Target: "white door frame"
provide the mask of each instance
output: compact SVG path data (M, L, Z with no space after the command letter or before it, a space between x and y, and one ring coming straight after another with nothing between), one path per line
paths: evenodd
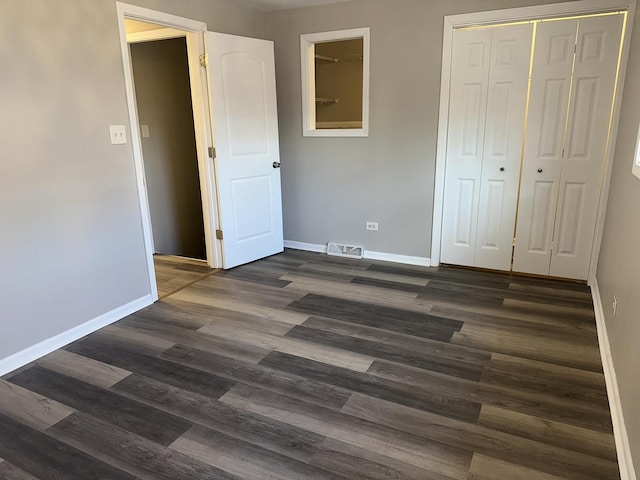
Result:
M149 204L146 191L141 139L138 127L138 119L130 55L124 19L126 18L165 26L169 28L139 33L134 38L138 41L145 41L153 39L186 37L197 155L201 189L207 263L213 268L221 267L222 253L220 241L216 240L215 231L218 227L218 203L213 162L208 155L208 147L213 145L212 131L208 113L207 79L205 69L200 67L200 55L205 53L204 34L207 30L206 23L128 4L116 2L129 120L143 232L152 297L155 302L158 298L153 257L153 239L151 229Z
M437 144L431 253L431 265L436 267L440 264L444 190L446 166L446 148L448 133L448 123L452 45L454 29L467 26L486 25L567 16L618 11L628 11L619 76L615 95L609 145L605 161L605 172L601 192L594 240L589 271L589 285L594 282L604 225L612 165L614 156L628 55L636 4L636 0L582 0L570 2L465 14L445 16L444 23L440 103Z

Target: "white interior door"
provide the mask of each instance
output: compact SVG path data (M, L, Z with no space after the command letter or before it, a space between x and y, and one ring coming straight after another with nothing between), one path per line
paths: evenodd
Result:
M549 274L555 276L587 280L589 268L609 133L623 22L623 14L580 19L579 23L572 89L562 170L560 177L558 203L552 253Z
M441 262L462 265L474 265L475 257L480 185L487 103L491 44L491 28L454 31L453 37L450 105L443 211Z
M543 23L539 25L535 49L529 113L513 265L513 271L586 280L588 274L609 132L624 15L611 15Z
M442 262L510 271L520 171L533 28L531 24L454 31L453 39L452 74L445 184L444 215L442 243Z
M511 266L521 164L523 135L526 112L533 28L532 24L493 27L492 35L484 148L480 186L479 212L474 266L509 271Z
M215 161L220 223L222 234L223 268L227 269L283 251L283 237L279 146L278 133L273 42L223 34L206 32L206 47L209 63L208 69L212 123L217 157Z
M571 80L578 19L542 22L537 28L524 155L513 263L513 271L544 275L549 274L554 226L566 128L567 116L571 87Z

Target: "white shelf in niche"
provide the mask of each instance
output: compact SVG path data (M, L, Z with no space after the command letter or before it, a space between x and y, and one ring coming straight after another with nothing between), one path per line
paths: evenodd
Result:
M315 58L316 60L320 60L332 63L336 63L340 60L339 59L335 57L331 57L319 54L315 54Z
M317 97L316 96L315 102L319 104L334 104L339 102L339 99L335 98Z

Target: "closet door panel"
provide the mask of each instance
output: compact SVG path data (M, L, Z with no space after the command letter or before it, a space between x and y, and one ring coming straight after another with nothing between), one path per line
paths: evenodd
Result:
M463 265L474 265L478 218L479 188L482 166L491 42L491 28L455 31L453 37L453 47L449 122L445 182L442 239L442 262Z
M571 80L578 19L540 23L537 28L524 152L513 263L513 270L519 272L548 275L550 264L560 176L571 88Z
M481 180L475 262L475 266L508 271L511 267L512 250L521 162L533 28L533 24L493 27L490 67L489 72L486 122Z
M457 217L457 221L455 227L455 241L456 245L468 247L472 244L472 230L474 223L473 215L474 211L474 205L476 186L474 179L458 179L455 195L457 203L456 207Z
M544 254L553 221L556 190L556 183L548 181L535 181L533 187L533 207L531 210L531 215L528 221L530 225L527 241L527 252L540 253ZM527 222L527 217L522 219Z
M549 275L587 280L591 254L609 134L609 128L618 62L623 22L623 14L582 19L579 24L572 94L568 119L565 155L560 179L558 213L554 235L554 246Z

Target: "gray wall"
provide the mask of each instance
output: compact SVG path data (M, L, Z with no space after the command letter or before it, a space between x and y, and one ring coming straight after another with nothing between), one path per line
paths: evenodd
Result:
M632 175L631 171L640 121L640 34L640 10L636 16L623 99L623 105L614 161L605 228L597 274L606 320L606 324L621 396L623 411L637 474L640 476L640 372L640 294L640 242L640 180ZM618 301L617 315L613 318L612 303L614 294Z
M131 144L110 146L108 124L128 124L124 79L114 0L0 0L0 106L0 298L0 360L8 356L150 293L138 203ZM128 0L140 5L207 22L211 30L258 37L264 37L263 15L239 7L229 0Z
M193 258L206 259L202 205L198 169L186 42L185 38L133 44L130 47L140 124L148 125L151 136L142 139L145 173L150 209L155 252Z
M285 239L316 244L334 240L363 244L369 250L429 258L432 217L436 145L439 102L443 22L444 15L557 2L536 0L392 0L354 0L348 3L269 13L266 18L267 37L275 41L282 167ZM371 26L371 93L370 134L368 138L315 138L302 136L299 34ZM365 220L379 222L379 232L365 232Z

